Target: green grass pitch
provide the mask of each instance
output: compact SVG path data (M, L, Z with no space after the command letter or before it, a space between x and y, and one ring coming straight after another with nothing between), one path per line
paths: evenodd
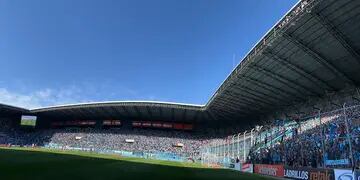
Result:
M238 179L271 179L266 177L260 176L253 174L247 174L225 169L211 169L203 167L199 164L174 162L153 160L133 158L126 158L115 155L109 155L81 152L60 151L40 149L11 148L0 148L0 180L14 180L19 179L23 180L27 179L46 180L69 180L74 179L79 180L83 179L90 180L100 180L104 179L109 180L134 180L138 179L145 180L173 180L184 179L188 180L195 179L212 180L219 179L223 180Z

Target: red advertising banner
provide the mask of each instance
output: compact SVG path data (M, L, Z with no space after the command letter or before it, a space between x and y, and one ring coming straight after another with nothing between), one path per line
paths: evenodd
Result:
M173 128L177 130L183 130L183 124L179 123L174 123Z
M253 173L253 164L249 164L245 163L246 164L242 164L241 169L242 173L243 172Z
M284 177L284 166L282 165L273 165L259 164L255 164L254 172L260 174L279 177Z

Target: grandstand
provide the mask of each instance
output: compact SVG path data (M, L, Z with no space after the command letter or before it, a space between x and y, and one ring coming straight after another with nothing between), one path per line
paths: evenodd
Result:
M240 62L205 105L200 105L144 101L119 101L86 103L27 109L0 104L1 121L12 128L1 128L0 144L9 144L25 146L35 145L49 148L66 149L119 153L123 155L180 161L191 159L200 161L209 166L220 166L269 175L300 179L311 179L314 173L330 173L332 177L338 177L337 172L360 168L360 35L360 0L301 0L281 19L274 25ZM30 131L18 131L22 115L37 116L36 127ZM295 172L308 173L306 177ZM273 173L268 169L276 169Z

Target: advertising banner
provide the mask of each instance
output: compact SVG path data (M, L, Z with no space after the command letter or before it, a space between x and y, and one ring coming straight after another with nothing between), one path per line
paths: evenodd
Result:
M104 120L103 123L103 125L111 125L111 120Z
M336 180L354 180L354 175L352 171L353 170L343 169L334 169L335 179Z
M356 170L354 173L354 179L356 180L360 180L360 170Z
M282 165L273 165L259 164L255 164L255 173L266 175L280 177L284 177L284 166Z
M324 180L330 180L334 179L334 171L331 169L327 169L309 168L295 168L285 167L284 173L284 177L291 179L311 180L319 180L317 179Z
M235 168L234 169L238 171L241 171L241 163L235 163Z
M137 121L133 121L132 124L133 127L141 127L141 122Z
M116 126L120 126L121 125L121 121L119 120L113 120L112 123L112 125Z
M241 171L244 172L253 173L253 164L249 164L245 163L247 164L243 164L241 168Z
M284 175L284 177L292 179L297 179L308 180L309 178L309 171L307 169L301 168L285 168Z
M179 130L183 130L183 124L179 123L174 123L173 126L174 129Z
M152 125L152 127L158 128L162 128L162 123L158 122L153 122Z
M326 160L325 163L327 166L331 166L342 165L349 165L350 163L349 159L340 159L338 160Z
M151 127L151 122L142 122L142 127Z
M173 124L171 123L163 123L163 128L173 128Z

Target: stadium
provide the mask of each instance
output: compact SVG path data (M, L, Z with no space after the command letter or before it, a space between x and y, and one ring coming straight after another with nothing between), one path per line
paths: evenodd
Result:
M4 104L0 104L0 175L7 179L23 179L32 175L32 179L48 179L64 166L68 166L75 171L67 170L57 178L76 179L143 179L149 176L158 179L167 179L172 176L176 179L265 179L270 178L309 179L360 179L360 10L360 0L301 0L266 33L228 76L205 105L201 105L150 101L110 101L61 105L30 109ZM122 167L129 167L129 176L114 175L107 177L94 175L103 173L114 174L118 171L127 172L106 165L105 161L116 164L115 160L129 162ZM46 168L46 158L51 159L56 166L55 170ZM32 160L38 165L31 173L25 170ZM92 170L99 168L85 177L85 171L74 166L83 166ZM32 173L39 168L47 169L42 175ZM16 174L16 166L24 168L24 174ZM98 157L99 165L89 166L94 159ZM67 159L68 164L60 159ZM176 171L180 174L170 174Z

